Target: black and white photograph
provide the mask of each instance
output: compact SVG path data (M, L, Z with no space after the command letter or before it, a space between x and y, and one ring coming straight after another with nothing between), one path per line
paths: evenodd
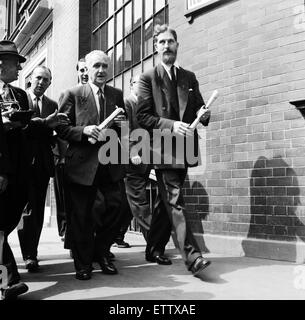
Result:
M46 300L66 301L97 300L103 303L100 312L107 319L159 319L169 316L179 319L202 319L208 302L294 300L305 300L305 0L0 0L0 289L1 303Z

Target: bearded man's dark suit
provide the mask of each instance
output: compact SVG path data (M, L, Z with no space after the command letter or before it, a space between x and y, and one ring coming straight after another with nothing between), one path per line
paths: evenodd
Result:
M23 215L18 228L18 233L23 259L36 259L38 246L44 220L45 201L50 177L54 177L54 159L52 149L55 141L53 135L53 130L46 126L39 134L31 131L27 132L27 136L29 144L29 150L31 165L30 175L31 175L29 190L29 200L24 210ZM41 110L39 114L34 114L33 118L37 117L44 119L54 112L58 109L57 103L44 95L41 98ZM33 110L33 102L30 94L27 95L30 109Z
M180 251L185 262L190 270L196 259L202 255L192 233L186 221L185 214L185 206L182 193L182 188L187 172L187 167L191 165L195 167L196 163L189 163L186 154L186 147L182 155L182 159L176 156L176 146L174 140L173 147L173 151L164 148L161 152L161 164L154 165L158 183L159 194L156 200L147 243L146 252L146 257L150 258L154 256L163 255L167 243L173 230L177 238ZM177 81L174 85L163 66L160 64L153 69L141 75L139 86L139 91L137 115L137 119L140 126L146 129L151 133L153 129L166 129L172 132L174 121L182 121L186 123L191 123L195 120L197 112L204 102L200 93L198 82L194 73L181 68L176 68L176 75ZM198 152L198 135L196 130L193 139L195 156ZM169 155L172 156L172 161L168 164L162 164L164 158ZM209 119L202 123L207 126ZM188 139L186 143L191 142Z
M105 114L100 118L98 112L93 92L89 84L66 90L60 102L60 112L66 113L71 121L70 125L58 127L57 132L61 138L68 141L69 145L66 154L65 171L67 182L66 202L67 210L67 231L68 241L71 246L76 271L90 271L94 254L97 260L108 255L111 245L119 229L118 223L120 216L121 196L118 182L124 177L124 170L122 166L113 164L105 165L99 164L98 153L102 143L90 144L87 136L83 134L84 127L91 125L97 125L115 110L115 106L124 108L123 94L121 90L105 85L104 92L105 106L104 110ZM103 225L94 230L95 226L92 216L92 211L98 188L105 198L107 217L107 222ZM113 124L112 128L119 134L119 129Z
M22 214L22 212L28 200L29 178L30 180L30 157L28 152L29 148L27 136L27 132L34 134L39 134L43 132L45 126L43 121L39 118L31 120L31 121L26 128L15 128L8 131L3 135L6 142L8 153L9 169L8 180L9 182L6 191L0 194L0 230L4 232L5 235L3 249L3 263L6 267L8 271L8 284L11 285L17 283L20 279L15 260L7 239L9 235L17 226ZM18 102L22 110L28 110L29 108L26 92L19 88L8 85L8 86ZM3 139L2 133L0 138Z

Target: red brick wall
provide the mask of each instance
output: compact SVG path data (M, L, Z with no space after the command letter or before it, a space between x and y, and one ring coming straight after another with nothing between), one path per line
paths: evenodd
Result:
M185 10L185 0L169 0L169 22L177 31L180 44L178 60L185 67L196 73L204 99L207 100L214 89L218 89L220 97L211 108L212 114L211 122L206 130L206 169L190 177L185 186L185 197L190 214L189 219L193 229L198 233L205 233L266 239L295 241L299 237L305 240L305 120L300 112L288 102L305 98L305 27L297 24L303 19L299 12L304 6L304 0L261 0L257 1L239 0L228 3L196 17L193 23L189 24L183 14Z

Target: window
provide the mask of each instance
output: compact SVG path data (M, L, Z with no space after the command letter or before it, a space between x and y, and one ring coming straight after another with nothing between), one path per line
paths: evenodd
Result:
M129 79L131 76L142 72L148 68L153 66L156 62L153 43L153 29L156 24L163 24L168 22L168 0L92 0L92 49L99 49L105 51L111 59L111 68L108 81L125 92L129 92Z

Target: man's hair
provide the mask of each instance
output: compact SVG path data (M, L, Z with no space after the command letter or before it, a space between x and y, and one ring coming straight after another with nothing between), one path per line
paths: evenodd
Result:
M81 62L85 62L85 58L80 58L77 63L76 68L77 72L79 69L79 63Z
M34 71L38 69L41 69L48 72L50 75L50 80L52 80L52 73L50 69L50 68L47 67L43 65L39 65L37 66L33 69L32 74L33 76Z
M100 56L106 57L109 61L110 63L110 58L108 56L104 51L98 50L94 50L90 52L85 56L85 62L88 63L88 62L92 57L93 56L97 55Z
M138 75L133 75L130 79L130 85L132 85L135 80L135 78L138 78L138 80L140 76Z
M161 24L157 24L154 29L154 33L153 38L155 43L157 40L158 35L160 34L168 31L169 32L172 34L176 42L177 40L177 34L175 30L171 28L166 24L160 25Z

